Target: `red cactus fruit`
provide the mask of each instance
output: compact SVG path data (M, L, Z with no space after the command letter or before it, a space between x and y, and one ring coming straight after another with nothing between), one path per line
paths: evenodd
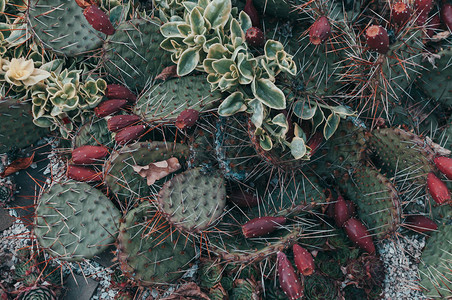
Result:
M450 32L452 29L452 5L447 3L441 7L440 14L442 22L444 23L449 30Z
M424 25L428 18L429 14L433 7L433 0L415 0L414 4L415 4L416 11L418 15L417 20L417 24L421 26Z
M242 225L242 230L243 234L246 238L263 236L268 234L278 229L282 225L286 224L286 217L277 217L267 216L265 217L261 217L255 218Z
M344 224L351 216L349 208L346 202L343 197L339 194L337 201L334 206L334 217L336 224L338 227L342 227Z
M246 41L249 45L255 47L259 47L263 46L265 42L265 38L263 33L262 30L256 27L252 27L247 30L245 35Z
M300 273L306 276L313 274L315 267L314 260L310 252L305 249L297 244L293 244L294 261L296 266Z
M436 166L442 174L443 173L448 179L452 180L452 158L444 157L438 157L434 159L434 161Z
M430 18L427 25L426 26L426 35L430 38L434 36L436 32L440 29L441 25L441 20L439 15L437 14L436 14L431 18Z
M427 177L427 186L430 194L435 201L437 203L441 205L442 204L451 200L451 195L446 185L435 175L431 172L430 172Z
M414 216L411 216L407 217L406 222L408 226L407 227L412 230L419 232L428 232L437 230L438 227L436 223L432 220L424 216L418 215Z
M122 145L134 140L135 140L141 136L144 132L146 130L146 126L144 125L137 125L133 126L127 127L123 129L116 133L115 140L118 144Z
M96 5L91 5L85 9L83 13L85 17L89 24L91 24L94 29L107 35L111 35L115 33L115 30L107 15Z
M257 206L259 204L259 200L257 197L250 193L240 190L234 190L229 196L229 200L233 203L239 207L245 208L249 208Z
M323 133L319 132L317 132L310 138L307 144L307 146L311 149L310 156L313 156L317 151L320 147L323 141Z
M107 148L102 146L96 146L86 145L77 148L73 150L72 155L72 162L75 164L90 164L95 163L99 160L107 156L109 152Z
M98 181L102 181L102 173L87 167L78 166L74 165L69 165L67 171L67 177L74 180L83 182Z
M300 280L296 274L294 269L292 265L285 254L281 252L277 252L277 257L278 269L277 267L279 281L281 288L290 300L296 300L302 298L304 294L302 280Z
M409 20L411 15L411 11L409 7L405 2L399 1L394 4L391 11L392 13L392 21L396 24L401 25L405 23Z
M99 104L94 110L95 114L100 118L113 114L117 112L127 104L127 100L121 99L110 99L112 100L107 100Z
M135 102L136 100L136 95L131 92L128 88L122 85L118 84L109 84L108 86L107 84L106 97L109 99L123 99L128 100L131 102Z
M359 247L371 254L375 252L375 246L372 239L367 230L366 226L358 220L354 218L350 218L344 225L345 230L347 235L350 239L353 242Z
M254 27L260 27L259 15L256 9L253 4L253 0L247 0L245 6L243 10L246 14L247 13L251 20L253 28Z
M326 16L322 16L316 20L310 28L309 30L309 34L310 42L315 45L319 45L325 41L330 37L331 33L331 27L327 17Z
M385 28L379 25L372 25L366 30L366 34L367 44L370 49L377 52L382 54L386 54L389 49L389 37L387 32Z
M176 127L177 127L182 130L183 129L191 127L196 124L197 121L199 117L199 113L197 110L191 109L187 109L183 111L182 111L177 118L175 123Z
M352 201L348 200L344 201L346 202L350 217L354 215L355 215L356 211L356 209L355 205Z
M128 126L138 122L140 119L140 117L136 115L116 115L108 119L107 124L108 129L113 132L116 132Z

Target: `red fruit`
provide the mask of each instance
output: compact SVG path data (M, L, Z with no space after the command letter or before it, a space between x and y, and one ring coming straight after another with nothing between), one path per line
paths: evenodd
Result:
M441 26L441 22L440 18L438 14L436 14L431 18L430 18L427 25L426 26L426 33L429 38L433 37L440 27Z
M72 155L72 162L75 164L90 164L95 163L99 160L107 156L109 152L107 148L102 146L94 146L86 145L77 148L73 150Z
M146 125L135 125L137 126L133 126L127 127L116 133L115 139L118 144L122 145L134 140L135 140L143 134L146 129Z
M107 100L99 104L94 110L95 114L100 118L105 117L112 114L117 112L127 104L127 100L121 99L114 99L110 100Z
M450 4L444 4L441 8L440 15L443 22L449 30L450 32L452 29L452 5Z
M268 234L276 230L286 223L286 217L275 217L267 216L265 217L261 217L255 218L242 225L242 230L243 234L246 238L263 236Z
M302 282L296 274L294 269L284 253L278 251L277 256L278 269L277 267L280 286L286 295L290 300L295 300L299 299L304 296L303 287Z
M95 181L102 181L102 173L96 171L90 168L72 165L69 165L67 171L67 177L75 180L84 182Z
M312 157L320 147L323 141L323 133L317 132L310 138L307 144L308 147L312 149L311 150L310 156Z
M300 273L306 276L313 274L315 267L314 260L310 252L305 249L297 244L293 244L294 261L296 266Z
M366 30L366 34L367 44L370 49L382 54L386 54L389 49L389 37L387 32L385 28L379 25L372 25Z
M346 202L350 217L354 215L355 215L356 211L356 209L355 205L352 201L348 200L344 201Z
M444 157L438 157L434 159L434 161L436 166L442 174L443 173L448 179L452 180L452 158Z
M245 35L246 41L249 45L255 47L259 47L263 46L265 42L265 38L263 33L262 30L256 27L252 27L247 30Z
M140 119L140 117L136 115L115 115L117 116L112 116L107 122L107 126L110 131L115 132L116 132L128 126L138 122Z
M358 220L354 218L350 218L344 225L345 230L348 237L353 242L359 247L371 254L375 252L375 247L372 239L367 230L366 226Z
M404 4L406 3L400 1L400 2L395 3L392 7L392 19L395 24L401 25L405 23L409 20L411 15L411 11L407 4Z
M123 99L128 100L132 102L136 102L136 95L131 92L128 88L122 85L116 84L109 84L108 86L107 84L106 97L109 99Z
M428 232L437 230L438 227L436 223L432 220L424 216L417 215L415 216L411 216L407 217L406 222L407 224L409 229L419 232Z
M229 200L233 203L239 207L245 208L249 208L257 206L259 203L259 199L255 196L254 195L244 191L238 190L234 190L229 196Z
M103 33L107 35L111 35L115 33L115 30L107 15L96 5L92 5L85 9L83 13L85 17L89 24L91 24L94 29Z
M315 45L319 45L325 41L330 37L331 33L331 27L327 17L325 16L320 16L322 17L318 18L310 28L309 33L310 42Z
M422 26L423 25L424 25L432 8L433 8L433 0L415 0L415 7L418 15L417 20L417 24Z
M339 194L337 201L334 206L334 217L336 224L338 227L342 227L343 225L351 216L349 208L346 202L343 197Z
M430 172L427 177L427 186L430 194L435 201L437 203L441 205L442 204L451 200L451 195L446 185L435 175L431 172Z
M253 28L254 27L260 27L260 25L259 16L257 11L253 4L253 0L247 0L245 6L243 10L246 14L247 13L251 20Z
M197 119L198 121L199 116L199 112L193 109L187 109L183 111L182 111L177 118L175 123L176 127L177 127L182 130L183 129L191 127L196 124Z

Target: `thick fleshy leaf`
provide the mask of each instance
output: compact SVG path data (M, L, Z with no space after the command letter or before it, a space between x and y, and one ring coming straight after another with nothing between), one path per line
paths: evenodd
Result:
M338 106L331 108L332 110L333 111L340 116L340 117L345 119L348 116L353 116L357 114L345 106L341 105L339 106Z
M212 64L212 66L216 73L223 74L230 72L231 72L231 66L234 65L234 61L230 59L223 58L215 61Z
M254 59L249 59L246 57L248 56L243 53L239 53L237 59L237 64L240 74L239 80L241 84L245 85L249 84L253 81L254 77L254 70L257 64L256 60L253 58Z
M286 109L286 102L284 93L272 82L269 79L260 79L255 79L252 84L252 91L255 97L268 107L276 109Z
M192 31L192 30L191 26L185 23L177 26L177 28L181 36L184 38L188 37Z
M206 30L205 25L204 19L198 8L196 8L192 10L190 14L190 22L192 33L193 34L197 35L201 35L205 33Z
M265 56L269 59L276 59L277 55L277 53L284 50L284 46L279 42L274 40L268 40L265 45L264 48Z
M214 0L209 3L204 12L204 16L210 23L213 29L214 28L218 27L223 28L227 22L229 18L232 8L231 0Z
M254 99L248 103L248 105L251 109L251 113L252 113L251 117L251 121L255 126L257 128L261 128L264 117L264 108L263 103L256 99Z
M323 113L322 109L317 109L315 113L313 118L311 119L312 125L312 131L313 133L316 132L317 128L325 121L324 113Z
M291 152L292 156L296 159L300 159L305 155L307 151L305 143L303 139L298 137L294 137L290 145Z
M182 25L187 24L184 22L169 22L164 24L160 27L160 31L164 37L183 37L180 32L178 28L178 25Z
M265 134L260 137L260 145L265 151L269 151L273 148L273 144L270 137L267 135Z
M303 130L297 123L293 123L294 127L294 133L295 137L302 138L305 142L307 139L306 134Z
M316 112L317 108L317 104L315 103L311 103L307 100L299 100L294 103L293 110L295 115L300 118L304 120L309 120L313 118Z
M239 22L244 33L245 31L245 34L247 30L252 27L252 22L250 17L243 11L241 11L239 15Z
M244 102L244 98L242 93L240 92L235 92L230 95L224 100L223 101L219 107L218 110L219 115L224 117L233 115L236 113L241 112L246 110L246 106Z
M197 7L197 4L195 2L187 1L183 1L182 4L189 13L196 7Z
M334 133L337 129L340 121L340 118L338 114L333 113L331 114L330 114L326 121L324 129L324 136L327 141Z
M194 70L198 64L199 60L199 50L191 48L184 51L179 59L177 66L177 74L182 77L188 74Z
M230 27L231 35L231 39L234 46L236 47L243 43L243 42L245 39L245 34L242 30L239 23L236 19L232 19Z

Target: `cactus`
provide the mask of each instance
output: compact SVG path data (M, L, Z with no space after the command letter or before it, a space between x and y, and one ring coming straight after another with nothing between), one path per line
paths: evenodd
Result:
M307 300L337 299L338 292L338 288L333 280L325 276L316 273L311 276L305 277L305 296Z
M73 261L78 261L91 258L105 250L114 240L117 230L117 224L119 217L119 212L104 194L87 184L71 181L63 183L56 183L43 193L39 199L34 226L34 232L40 245L53 256L62 260Z
M24 292L20 293L18 297L16 298L19 300L55 300L57 299L55 293L46 287L42 286L37 286L26 290Z
M139 286L149 286L155 284L160 284L169 283L181 277L187 269L195 256L195 252L194 245L187 239L182 236L166 237L164 230L152 228L153 217L155 213L155 209L148 204L144 203L129 212L120 227L120 232L118 238L118 258L121 265L121 269L125 275L134 280Z
M76 148L87 145L95 146L99 146L103 145L107 147L113 146L113 141L111 133L107 130L107 123L104 119L100 119L93 117L80 127L75 134L72 141L73 148Z
M215 171L211 173L203 171L199 168L188 170L180 174L165 182L161 189L157 198L159 209L165 216L168 222L183 232L194 233L200 232L217 223L221 218L226 202L226 191L223 177Z

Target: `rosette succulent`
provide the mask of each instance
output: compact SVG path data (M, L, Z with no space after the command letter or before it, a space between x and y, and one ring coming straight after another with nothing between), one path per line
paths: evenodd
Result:
M4 59L0 59L0 66L2 70L0 74L4 74L4 80L9 83L16 86L22 86L29 87L34 85L50 76L50 73L45 70L36 68L33 60L31 59L27 60L23 58L12 58L10 62Z

